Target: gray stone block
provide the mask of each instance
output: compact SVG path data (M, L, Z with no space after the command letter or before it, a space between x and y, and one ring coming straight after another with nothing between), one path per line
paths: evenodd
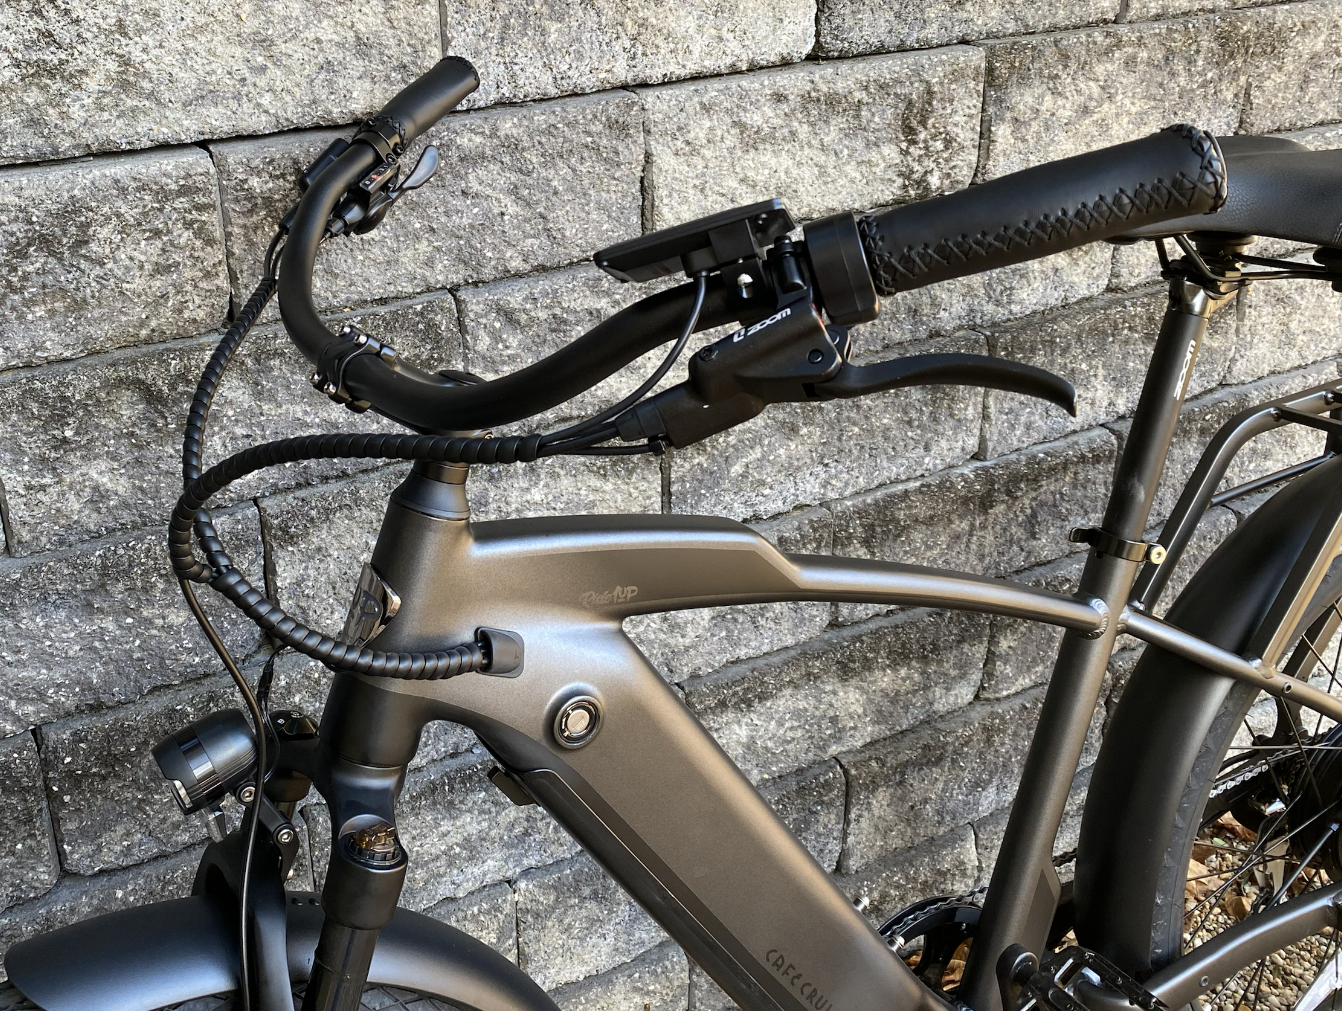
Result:
M820 0L818 19L818 49L826 56L851 56L865 53L923 48L959 42L1079 27L1115 20L1121 6L1118 0L1084 0L1077 2L1054 0L1027 4L980 2L967 3L944 0L918 5L888 4L873 0Z
M331 833L329 809L325 803L311 795L298 812L304 824L309 844L309 853L315 890L320 892L324 885L325 876L329 866Z
M991 620L991 629L979 698L992 699L1004 698L1049 679L1063 634L1057 627L995 615ZM1076 591L1084 560L1084 556L1071 556L1024 572L1015 577L1018 581L1069 595Z
M66 875L53 888L37 899L14 906L0 913L0 954L20 940L75 922L120 909L189 895L203 847L198 847L129 868L89 877Z
M1342 67L1338 66L1336 55L1342 47L1342 9L1328 0L1266 7L1231 15L1250 31L1255 42L1246 69L1247 89L1240 132L1255 133L1312 126L1342 120Z
M468 106L520 101L691 77L701 77L802 60L812 48L815 32L814 0L767 0L649 3L632 4L605 0L574 5L553 3L538 6L490 3L485 0L447 0L442 7L443 51L469 58L481 74L481 88L464 103Z
M1112 263L1108 245L1092 244L1067 252L895 294L882 300L880 318L853 331L852 336L859 353L872 354L933 334L948 334L965 327L985 327L1070 303L1101 293L1109 282Z
M523 465L477 466L467 487L475 519L482 521L540 515L658 513L662 506L662 479L659 459L651 454L627 457L554 457Z
M910 848L891 854L866 866L859 873L837 877L836 884L855 900L867 899L866 914L875 926L911 903L931 896L963 894L974 888L978 870L974 833L970 826L964 825Z
M0 48L5 68L0 109L0 162L48 159L93 151L137 148L320 124L352 122L371 114L439 58L438 9L433 0L403 0L361 9L324 0L316 4L290 0L244 9L186 0L167 6L95 4L62 9L33 5L13 9Z
M318 629L337 632L343 624L361 567L371 555L391 491L403 480L409 465L396 464L353 479L261 499L260 506L267 533L268 565L279 605ZM660 507L660 474L655 460L642 458L584 458L568 457L510 466L476 467L467 487L476 520L493 520L524 515L599 512L657 512Z
M395 207L375 232L330 243L318 263L313 282L319 306L358 306L374 300L409 295L581 261L597 249L641 232L640 180L644 157L640 104L632 94L616 93L448 116L411 150L410 159L424 143L437 143L444 157L435 178ZM319 131L210 145L221 180L230 262L236 281L250 290L276 223L297 198L296 174L340 132Z
M689 1008L693 1011L737 1011L739 1006L691 959L690 964L689 995Z
M36 742L31 734L24 733L0 740L0 854L5 855L0 865L0 912L17 902L31 899L48 891L57 881L60 870Z
M1160 327L1168 297L1160 290L1133 295L1107 295L1066 309L990 329L989 346L994 355L1048 369L1071 381L1077 390L1078 412L1076 418L1043 401L994 390L985 391L985 455L990 457L1086 429L1133 413ZM1195 364L1189 392L1192 396L1218 384L1236 350L1236 322L1232 306L1214 315Z
M688 1006L688 977L686 956L674 943L669 941L634 959L602 974L556 988L548 994L563 1011L624 1011L641 1007L646 1011L684 1011Z
M983 58L974 48L954 48L772 70L648 89L640 93L645 106L648 152L645 216L656 229L733 206L781 196L799 218L918 199L967 185L976 160Z
M526 868L546 865L576 854L579 846L538 806L517 807L485 778L493 762L487 755L473 753L451 758L409 775L398 805L398 828L411 858L401 904L413 909L425 909L448 897L460 897L498 880L515 877Z
M9 435L0 445L0 472L8 502L12 554L29 554L116 532L165 522L181 490L181 431L198 378L218 339L209 337L0 376L0 425ZM372 414L354 415L316 393L307 382L311 369L285 337L272 331L249 337L226 374L211 411L205 457L207 465L258 442L317 431L391 431L394 426ZM385 308L351 317L389 338L425 367L460 367L459 347L435 352L435 345L455 342L455 308L450 298ZM215 501L224 503L373 466L369 461L326 461L271 469L224 490Z
M266 534L268 552L267 567L277 604L310 626L334 635L342 626L363 564L371 557L390 492L404 480L410 466L398 463L353 479L262 499L259 504Z
M1119 25L984 43L987 59L984 114L985 146L978 172L991 179L1033 165L1141 137L1176 122L1190 122L1224 135L1237 132L1244 85L1243 64L1251 49L1253 30L1242 21L1206 16L1181 20Z
M1005 832L1010 812L1009 806L973 823L979 866L978 886L984 887L988 885ZM1052 849L1055 856L1063 855L1077 848L1083 807L1092 771L1091 765L1077 771L1070 790L1062 821ZM1063 881L1070 880L1074 870L1074 861L1057 868Z
M30 559L0 559L0 612L7 616L7 632L0 652L0 729L9 734L57 719L130 701L155 688L198 678L219 671L219 661L193 619L167 569L165 532L157 530ZM254 507L215 517L225 541L234 547L236 563L257 574L261 568L260 528ZM206 589L199 594L230 650L241 660L257 646L260 634L246 617Z
M829 625L831 606L824 603L774 603L692 610L638 616L625 620L625 631L667 679L675 681L802 642L821 633ZM832 517L825 509L811 508L755 526L758 531L782 551L807 554L829 554L831 545Z
M662 928L593 860L584 853L572 859L518 875L514 884L517 908L519 965L543 988L552 989L611 969L668 940Z
M1152 510L1152 523L1161 521L1168 515L1207 444L1221 426L1241 411L1261 403L1337 379L1338 371L1336 363L1325 362L1314 366L1240 386L1222 388L1188 402L1183 409ZM1244 447L1229 468L1222 488L1229 488L1318 455L1323 447L1323 434L1293 424L1258 437ZM1121 439L1125 438L1130 423L1121 420L1112 426Z
M555 352L623 308L669 285L662 283L622 285L589 263L541 274L459 289L455 294L461 309L467 369L486 378L495 378L534 363ZM598 413L634 391L659 366L669 347L663 346L629 364L621 371L568 401L507 429L544 431ZM665 388L686 378L685 365L693 351L691 347L656 389ZM684 276L668 279L684 283Z
M1136 648L1126 649L1116 652L1110 659L1106 676L1110 684L1106 701L1106 731L1108 727L1108 722L1134 669L1144 650L1144 646Z
M204 152L189 148L44 166L0 169L0 273L7 277L5 300L0 306L0 369L29 365L202 332L222 323L229 304L217 183L212 165Z
M1342 124L1335 123L1287 132L1281 135L1312 150L1334 150L1342 147Z
M850 781L848 826L840 867L847 873L857 872L872 861L945 833L957 825L974 821L1011 803L1043 697L1043 689L1031 689L1003 701L978 703L941 719L839 757ZM1105 709L1098 707L1082 765L1093 762Z
M1342 353L1342 305L1327 285L1312 281L1257 282L1244 298L1243 318L1240 324L1237 352L1226 377L1227 382L1240 383L1303 366ZM1294 258L1306 262L1312 262L1307 254Z
M969 459L979 448L982 392L973 387L929 386L851 400L816 404L776 404L751 421L672 454L672 506L677 513L709 513L741 519L767 517L951 466ZM964 333L907 349L907 353L934 352L983 353L984 341L978 334Z
M1140 242L1129 245L1113 245L1113 261L1109 284L1110 290L1127 291L1152 285L1160 281L1160 265L1154 244L1150 242Z
M152 757L151 750L161 739L214 710L243 707L230 678L217 676L177 690L157 694L133 704L47 725L43 728L42 761L63 867L74 874L89 875L115 868L126 867L178 851L208 838L201 816L184 816L175 804L168 786Z
M1235 6L1244 6L1232 0L1128 0L1126 12L1126 21L1133 22L1158 19L1190 14L1196 14L1227 10Z
M1219 545L1237 526L1239 519L1232 510L1224 506L1211 508L1204 514L1168 582L1152 612L1162 617L1191 579Z
M911 611L828 633L807 643L685 683L685 701L733 759L752 779L775 776L808 766L969 703L979 685L987 641L988 618L968 613Z
M767 781L760 786L760 792L790 829L823 867L831 870L835 867L841 847L846 803L846 781L837 763L830 761L782 778Z
M426 914L449 924L482 941L515 963L518 959L516 902L512 888L506 883L497 883L477 890L459 899L446 899L426 909Z
M857 495L830 506L835 515L834 552L839 555L880 558L992 574L1005 574L1055 558L1071 550L1067 537L1071 528L1100 517L1115 461L1115 444L1108 431L1096 430L1069 436L1052 443L985 462L975 462L926 477Z

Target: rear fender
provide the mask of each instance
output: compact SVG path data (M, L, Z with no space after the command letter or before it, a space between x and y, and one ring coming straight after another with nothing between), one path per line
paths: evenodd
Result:
M1203 752L1203 743L1236 681L1148 645L1123 693L1108 727L1088 788L1080 835L1075 878L1076 935L1081 943L1100 952L1141 979L1179 955L1171 938L1158 931L1154 896L1168 892L1167 877L1186 874L1186 858L1167 854L1170 824L1201 818L1202 804L1184 794L1191 775L1204 776L1203 764L1220 758ZM1326 510L1336 507L1331 492L1342 480L1342 457L1336 457L1292 481L1233 531L1195 575L1168 612L1166 621L1238 654L1248 648ZM1321 591L1335 585L1331 574Z
M236 989L238 960L234 914L206 896L193 896L105 914L15 944L4 959L12 984L45 1011L147 1011L187 1000ZM392 921L380 932L369 975L369 983L394 986L439 997L470 1011L557 1011L556 1005L529 977L505 957L467 934L425 915L398 908ZM287 951L290 977L296 984L308 979L323 917L316 893L287 892Z

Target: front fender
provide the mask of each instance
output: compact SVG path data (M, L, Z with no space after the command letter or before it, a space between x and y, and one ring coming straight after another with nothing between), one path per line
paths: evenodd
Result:
M76 923L14 945L4 959L12 984L45 1011L146 1011L208 995L236 989L238 963L235 914L208 897L194 896L119 911ZM394 986L442 998L470 1011L557 1011L556 1005L526 974L499 953L457 929L419 913L398 909L392 921L380 932L369 976L369 983ZM290 978L297 984L308 979L323 917L316 893L287 892L287 952Z

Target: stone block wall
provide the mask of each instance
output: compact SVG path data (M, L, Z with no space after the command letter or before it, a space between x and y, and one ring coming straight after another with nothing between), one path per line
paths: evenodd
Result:
M81 5L18 4L0 34L0 565L0 946L78 917L186 891L206 833L175 811L148 755L163 733L234 698L167 574L163 525L179 487L179 434L196 375L220 330L251 290L271 228L296 195L295 171L445 52L469 57L484 85L431 133L445 166L373 235L330 244L317 271L318 300L333 319L352 318L420 363L498 375L548 353L642 293L598 274L588 257L604 244L739 203L780 195L800 218L913 201L1186 120L1225 133L1287 133L1314 148L1342 147L1342 2L1231 0L659 0L388 0L382 4L101 0ZM991 353L1056 369L1080 389L1078 419L1007 393L936 387L823 406L789 405L666 459L557 459L521 469L478 467L469 488L479 518L576 512L716 513L747 521L786 550L923 561L1067 589L1080 571L1067 529L1098 518L1164 302L1151 249L1098 246L898 296L853 337L863 358L931 349ZM637 619L628 630L815 855L875 919L917 896L972 889L990 873L1058 635L983 615L782 603ZM440 724L427 733L401 803L402 830L413 857L404 903L469 929L519 963L567 1009L720 1009L727 999L558 827L535 808L515 808L484 778L490 763L468 731ZM336 629L400 468L348 463L279 470L236 487L218 515L235 557L288 609ZM1215 317L1156 512L1167 513L1205 438L1241 407L1339 376L1342 313L1335 293L1298 284L1249 290ZM272 309L228 376L212 417L211 457L284 434L378 427L314 395ZM1317 453L1318 434L1288 429L1258 441L1236 464L1236 482ZM304 850L295 886L319 888L329 842L324 810L316 798L303 809ZM282 661L278 701L318 712L329 677L316 664ZM222 606L211 606L226 639L255 675L266 650L255 630ZM620 376L542 419L548 425L586 415L638 381ZM1205 555L1252 504L1210 512L1189 561ZM1086 769L1057 849L1073 846ZM1100 707L1086 761L1092 761L1104 726Z

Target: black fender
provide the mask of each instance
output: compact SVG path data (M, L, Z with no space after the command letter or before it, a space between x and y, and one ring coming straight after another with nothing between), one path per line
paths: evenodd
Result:
M112 912L14 944L4 959L11 983L44 1011L143 1011L237 988L236 914L207 896L194 896ZM394 986L442 998L469 1011L559 1011L535 982L501 954L457 929L419 913L399 908L391 922L380 931L368 982ZM287 892L287 952L290 976L295 983L308 979L323 917L316 893Z
M1076 936L1079 942L1107 956L1126 971L1143 978L1179 954L1177 941L1157 934L1154 901L1164 876L1186 873L1186 865L1168 857L1169 825L1201 818L1202 804L1184 796L1196 763L1220 759L1202 752L1204 742L1236 682L1149 645L1118 702L1094 768L1083 813L1074 886ZM1342 477L1342 457L1334 458L1293 480L1237 527L1198 571L1165 616L1170 623L1237 654L1245 651L1326 510ZM1336 585L1331 572L1323 589Z

